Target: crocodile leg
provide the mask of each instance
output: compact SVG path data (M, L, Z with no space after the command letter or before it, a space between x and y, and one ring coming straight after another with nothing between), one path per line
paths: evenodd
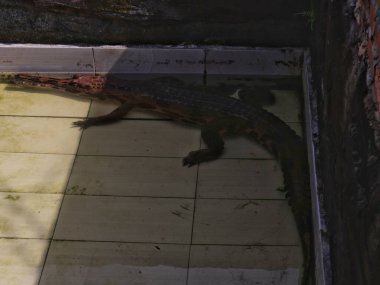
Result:
M201 130L201 136L208 148L195 151L191 151L183 160L183 165L190 167L196 164L203 162L214 160L220 157L223 151L224 147L224 142L218 131L216 129L209 127L203 127Z
M110 113L109 114L97 117L87 118L81 121L77 121L72 124L76 127L80 127L81 129L85 129L91 126L111 123L121 119L125 115L134 107L129 104L125 103L124 103Z

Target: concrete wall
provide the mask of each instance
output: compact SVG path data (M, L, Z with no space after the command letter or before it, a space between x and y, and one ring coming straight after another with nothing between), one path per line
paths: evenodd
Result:
M238 0L228 3L215 0L131 0L127 1L109 0L0 0L0 42L67 43L98 44L178 44L182 43L191 44L216 44L270 46L303 46L307 44L308 35L310 31L305 13L308 8L308 1L302 0L278 0L274 1L256 0Z

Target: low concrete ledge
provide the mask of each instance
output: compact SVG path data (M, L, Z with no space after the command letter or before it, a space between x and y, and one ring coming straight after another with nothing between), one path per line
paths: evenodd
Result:
M208 74L241 75L277 76L297 76L301 75L301 67L303 54L303 50L287 48L279 49L271 49L263 48L249 49L227 48L225 49L212 49L208 50L206 62L206 69Z
M92 53L92 48L88 47L56 46L44 45L0 45L0 72L15 72L62 73L92 73L95 71L94 66L94 61Z
M225 48L205 46L196 47L178 46L147 46L137 47L115 46L85 47L54 45L6 45L2 44L0 48L0 72L58 73L110 73L133 74L153 74L226 75L278 76L301 76L303 49L281 48L277 49L273 48L269 49L261 48Z

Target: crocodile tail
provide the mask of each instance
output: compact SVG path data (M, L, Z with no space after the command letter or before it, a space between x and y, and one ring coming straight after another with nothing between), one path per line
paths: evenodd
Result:
M305 145L299 137L283 122L272 114L264 113L268 120L262 120L251 123L251 127L247 128L247 133L262 145L268 149L279 160L284 177L284 189L289 204L293 213L300 239L303 255L303 265L302 284L307 285L312 276L312 246L311 235L312 231L311 226L311 209L307 154Z
M285 151L280 152L279 162L280 162L284 177L286 195L290 206L294 216L300 239L303 255L303 268L302 283L303 285L310 284L309 282L312 278L312 253L313 255L311 210L308 169L305 149L302 145L297 148L290 148Z

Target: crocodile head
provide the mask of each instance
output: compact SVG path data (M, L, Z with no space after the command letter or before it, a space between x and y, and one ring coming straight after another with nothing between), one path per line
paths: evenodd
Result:
M42 88L55 89L61 90L66 92L85 97L90 96L92 97L97 94L101 93L104 89L107 80L105 76L97 75L75 75L71 78L57 78L31 75L27 74L0 74L0 83L5 83L23 86L32 87Z

